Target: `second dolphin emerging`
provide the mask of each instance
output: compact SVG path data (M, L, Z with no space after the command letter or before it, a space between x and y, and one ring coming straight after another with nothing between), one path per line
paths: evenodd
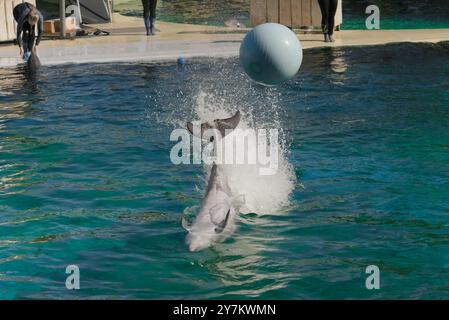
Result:
M28 53L30 54L27 60L27 67L28 71L34 73L40 68L41 64L40 60L37 54L36 47L34 47L32 51Z

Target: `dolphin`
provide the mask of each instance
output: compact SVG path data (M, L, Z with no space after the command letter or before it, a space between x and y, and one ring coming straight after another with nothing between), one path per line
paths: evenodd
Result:
M38 57L35 47L31 50L31 54L27 62L27 67L28 71L33 72L35 72L40 68L41 64L40 60Z
M182 221L182 225L188 232L186 242L190 251L200 251L218 242L224 241L234 230L234 223L229 223L234 220L238 212L238 203L233 196L224 169L222 165L217 165L214 161L210 174L204 199L203 199L200 211L192 225L188 224L183 216ZM201 134L210 129L215 129L220 133L218 138L223 138L229 130L235 129L240 121L240 112L238 111L233 117L225 119L217 119L210 123L205 123L201 124ZM189 122L187 125L188 130L193 134L193 124Z

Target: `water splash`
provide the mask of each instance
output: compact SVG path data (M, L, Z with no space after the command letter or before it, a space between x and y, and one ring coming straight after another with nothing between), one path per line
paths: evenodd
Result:
M224 165L223 168L228 178L232 193L236 197L242 195L245 200L245 205L239 210L243 213L272 214L277 214L281 212L283 207L289 205L289 197L295 187L296 179L293 168L287 158L288 154L285 149L287 145L283 135L279 135L279 141L278 169L273 175L261 175L260 170L263 166L260 164L249 164L245 156L246 163L242 164ZM217 101L213 95L200 91L197 97L194 109L197 116L202 122L220 118L226 118L230 116L238 109L244 114L238 128L241 129L266 129L281 128L280 121L276 111L272 113L271 121L259 117L250 110L245 110L244 106L230 106L222 101ZM257 152L257 140L247 140L248 142L245 152ZM235 138L231 132L224 140L227 140ZM209 166L205 165L206 173L210 170Z

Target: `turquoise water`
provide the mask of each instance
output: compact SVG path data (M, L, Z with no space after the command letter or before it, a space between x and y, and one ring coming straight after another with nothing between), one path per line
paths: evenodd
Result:
M434 29L449 28L449 23L447 17L443 20L438 19L434 20L426 19L421 19L417 18L410 20L406 18L386 17L382 17L380 24L380 29L383 30L415 29ZM344 20L344 24L342 26L342 30L362 30L366 29L365 23L367 15L365 17L353 18L349 17Z
M345 0L343 6L343 13L344 21L342 28L346 30L366 30L365 21L368 16L365 12L369 5L376 5L380 8L381 29L422 29L449 28L449 7L446 0L405 0L401 1L381 0ZM250 26L250 0L244 0L170 0L159 0L158 5L158 14L160 19L171 22L220 25L226 24L234 26L236 20L242 25ZM142 11L140 0L131 0L116 4L115 10L125 15L140 16Z
M305 51L305 60L298 76L280 87L266 88L249 82L235 59L213 59L191 60L185 68L172 64L108 64L44 67L36 77L29 77L20 69L0 69L0 297L4 299L33 298L256 298L260 299L347 298L449 298L449 44L410 44L353 48L329 48ZM186 233L181 226L181 215L200 203L204 189L202 165L175 166L169 160L171 130L194 118L199 104L228 105L260 121L276 121L284 130L289 162L293 165L298 182L288 205L269 215L246 214L242 216L235 234L223 244L197 253L189 252L184 242ZM79 265L81 272L81 290L71 292L65 288L65 267L70 264ZM381 273L381 290L365 290L365 267L372 264L379 266ZM201 104L197 96L208 96Z
M382 0L344 0L343 11L344 22L341 28L348 30L366 29L365 21L368 16L365 11L368 6L375 4L380 8L381 29L422 29L449 28L449 7L446 0L404 0L400 1ZM250 0L159 0L157 13L160 20L172 22L217 25L228 25L235 26L237 21L242 25L250 26ZM122 0L114 3L114 10L125 15L136 16L142 16L141 0ZM37 4L47 17L58 17L58 8L55 0L37 0Z
M366 8L370 5L378 5L380 12L380 29L428 29L449 28L449 7L446 0L407 0L399 1L379 0L375 1L367 0L344 1L343 11L344 21L342 28L348 30L353 29L366 29L365 21L368 16L365 12Z
M222 25L226 24L235 20L242 24L249 26L250 22L249 16L250 4L249 0L181 0L159 0L157 8L158 18L164 21L179 23L208 24L209 25ZM114 4L114 10L122 14L132 16L142 16L142 5L140 0L132 0Z

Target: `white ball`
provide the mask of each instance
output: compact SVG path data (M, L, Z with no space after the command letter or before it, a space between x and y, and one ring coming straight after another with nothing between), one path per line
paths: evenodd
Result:
M248 76L257 82L266 85L275 85L294 77L298 71L301 65L303 57L302 46L295 33L288 28L280 24L274 23L266 23L257 26L245 36L240 47L240 61L244 69Z

